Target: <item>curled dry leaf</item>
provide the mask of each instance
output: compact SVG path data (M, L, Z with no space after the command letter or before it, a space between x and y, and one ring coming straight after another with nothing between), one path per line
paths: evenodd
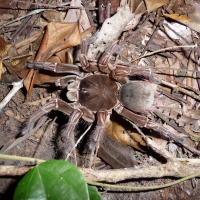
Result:
M58 22L62 21L62 17L60 12L59 11L48 9L50 10L45 10L42 14L42 15L47 21L52 22Z
M136 149L142 151L144 151L144 148L141 148L146 146L146 144L142 138L138 133L126 130L124 127L113 121L109 121L106 127L106 130L110 137L115 139L124 144L131 146Z
M8 47L7 43L5 41L1 36L0 39L0 78L1 80L1 76L3 72L2 70L3 70L2 58L7 55Z
M168 3L170 1L168 0L145 0L145 2L147 9L148 12L151 12L164 5Z
M41 45L36 58L35 60L38 61L45 61L49 58L54 54L66 48L75 46L79 45L81 40L79 28L77 23L66 23L56 22L52 22L47 25L47 29L46 31Z
M86 12L81 3L81 0L72 0L70 4L70 6L73 6L82 8L81 13L79 9L70 9L67 13L66 18L65 16L64 22L75 22L77 23L79 19L79 21L80 25L83 30L85 30L89 28L91 26Z
M129 0L128 2L131 12L135 14L135 15L139 14L143 14L147 11L144 1L140 0ZM123 1L121 0L120 4L124 6L127 2L123 0Z
M18 52L15 45L11 45L6 43L4 39L0 37L0 59L4 65L12 75L18 74L17 75L23 78L26 76L28 71L24 69L25 64L29 58L29 56L32 54L23 55L21 56ZM5 59L7 56L11 58L9 59ZM1 69L0 73L0 75L2 71Z
M107 133L104 134L104 139L100 141L100 147L98 151L98 156L99 156L108 163L114 168L125 168L132 167L141 162L136 159L135 151L134 153L133 149L129 146L125 145L110 137L109 137Z
M47 25L47 28L44 37L37 55L35 59L35 61L46 61L54 54L67 48L79 45L81 40L80 30L79 29L79 25L76 23L70 23L52 22ZM34 83L35 84L41 84L46 82L50 82L51 83L56 81L59 77L60 76L52 76L54 77L44 74L37 74L33 71L35 70L30 70L29 73L24 81L24 85L29 93L30 94Z

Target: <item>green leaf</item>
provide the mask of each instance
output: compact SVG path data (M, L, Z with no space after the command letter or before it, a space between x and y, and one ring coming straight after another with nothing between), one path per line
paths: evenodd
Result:
M88 188L90 200L101 200L101 197L98 192L96 187L94 186L89 186L88 184Z
M40 164L27 173L20 182L17 187L14 194L14 200L33 199L38 199L42 200L44 199L53 200L57 199L62 200L70 199L71 200L89 200L88 186L84 178L80 172L77 167L68 162L61 160L52 160Z

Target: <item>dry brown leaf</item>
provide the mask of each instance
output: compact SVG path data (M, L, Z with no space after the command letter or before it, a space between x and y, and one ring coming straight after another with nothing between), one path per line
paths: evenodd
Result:
M24 68L26 63L30 58L30 56L32 53L25 55L23 55L19 58L15 58L15 56L20 56L19 52L18 52L17 48L22 48L27 46L28 47L30 43L34 41L39 37L40 37L41 33L37 33L32 36L24 40L23 40L15 45L15 44L11 46L6 43L3 38L0 38L0 57L3 58L7 56L11 56L11 59L7 59L3 61L3 63L11 74L17 74L19 77L24 78L27 76L28 72L28 70Z
M77 23L78 21L78 19L82 30L81 31L81 32L89 28L90 26L91 28L90 22L88 18L87 14L84 7L81 4L81 0L72 0L70 4L70 6L74 6L82 8L81 13L79 9L70 9L67 13L66 18L65 16L64 22L73 22Z
M62 16L60 12L55 10L49 9L50 10L45 10L42 14L42 15L47 21L52 22L61 22L62 20Z
M17 51L15 45L8 45L3 38L0 38L0 59L2 59L4 65L12 75L15 74L16 74L22 78L23 78L27 75L27 71L24 68L25 64L29 58L29 56L23 55L25 56L18 57L16 56L20 56ZM11 58L9 59L3 59L7 56L11 56Z
M191 22L194 21L190 18L184 15L174 14L164 14L164 16L166 16L177 21L184 21Z
M55 56L51 56L48 60L47 58L47 62L54 63L60 63L61 62L58 56L57 55Z
M6 56L8 55L8 50L10 47L11 46L7 44L5 40L1 37L0 38L0 57L1 59Z
M3 72L3 64L1 59L0 62L0 78L1 80L1 76Z
M21 49L22 46L31 45L29 44L35 41L42 35L42 31L40 31L31 36L23 40L18 42L18 43L15 44L16 48L17 49ZM18 51L20 54L19 50Z
M148 13L149 12L151 12L164 5L169 3L169 0L145 0L146 5Z
M46 31L41 45L36 58L35 60L38 61L45 61L54 54L66 48L75 46L79 45L81 40L79 28L77 23L64 23L56 22L52 22L47 25L47 29Z
M129 3L128 1L130 8L131 12L135 14L135 15L142 14L143 14L147 11L144 1L140 0L129 0Z
M146 144L143 140L141 136L137 133L130 131L128 132L124 127L113 121L111 121L107 124L106 129L106 130L108 134L110 137L115 139L119 141L120 143L128 145L138 150L143 151L145 150L142 147L146 146Z
M5 115L13 118L21 122L23 122L27 120L25 119L20 115L19 114L15 115L11 110L7 110L6 112L5 110Z
M15 59L7 60L3 61L4 64L8 70L11 74L16 74L22 78L24 78L26 76L27 72L25 68L25 65L28 59L30 58L26 57L23 57L25 58Z
M170 0L170 2L167 8L170 12L171 10L173 14L174 13L182 15L187 15L194 12L195 8L194 7L194 2L192 0L188 1L182 0Z
M70 59L72 59L71 62L68 58L68 53L70 49L71 48L66 48L68 49L65 49L57 53L56 54L56 55L60 61L58 62L64 63L73 64L73 58ZM51 61L50 61L48 62L53 62Z
M37 55L35 59L35 61L45 61L49 58L54 54L66 48L76 46L80 44L81 38L78 24L76 23L68 23L52 22L47 25L47 29L44 36L43 40ZM39 85L46 82L50 82L51 83L56 81L61 76L50 76L46 74L37 74L33 71L35 70L30 70L28 75L27 76L24 81L24 84L29 94L31 94L32 88L34 84L39 84Z
M32 68L28 73L25 79L24 78L24 82L23 82L25 87L28 92L29 96L32 92L32 88L30 87L32 82L33 77L34 77L35 72Z

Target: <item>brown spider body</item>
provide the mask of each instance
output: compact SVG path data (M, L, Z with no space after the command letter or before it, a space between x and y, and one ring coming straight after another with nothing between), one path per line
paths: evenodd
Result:
M79 103L89 109L93 111L105 110L109 110L113 108L117 102L117 95L118 87L115 81L111 80L108 76L104 75L100 75L96 74L98 75L92 75L87 77L82 80L81 80L79 88Z
M128 108L130 110L141 113L145 113L146 111L151 110L152 107L154 103L154 91L151 85L147 83L140 81L133 81L128 83L127 83L122 86L119 92L119 99L122 103L124 107Z
M86 51L84 48L80 57L81 69L76 65L70 65L58 63L53 64L46 62L36 62L29 65L29 68L43 69L60 73L68 73L68 75L56 81L56 86L68 87L67 98L74 103L68 103L59 99L52 100L43 106L29 118L28 128L23 131L25 133L29 131L40 117L54 109L58 110L70 116L68 123L65 125L61 134L67 146L65 152L68 156L73 150L76 162L76 154L74 148L74 130L80 118L82 118L89 122L94 122L97 116L97 125L90 139L90 143L88 146L88 150L90 157L90 162L89 166L91 167L94 153L98 151L100 141L105 131L105 128L113 109L119 114L141 127L145 127L159 132L163 137L177 141L180 143L182 140L168 131L168 130L159 124L150 120L144 116L133 112L144 113L151 110L152 112L154 107L156 94L151 84L144 81L132 81L127 77L138 75L148 79L152 79L152 73L151 69L135 65L113 65L112 68L110 63L107 63L112 54L117 53L114 51L119 51L119 45L116 46L112 45L110 49L110 54L107 50L96 64L96 66L91 68L86 56ZM88 41L84 40L84 45Z

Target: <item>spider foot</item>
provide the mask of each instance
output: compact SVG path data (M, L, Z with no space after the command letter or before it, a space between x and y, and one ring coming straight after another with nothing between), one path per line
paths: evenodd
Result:
M77 167L76 151L75 146L74 134L68 134L66 133L67 127L69 125L65 125L62 129L61 131L61 135L58 141L58 144L57 144L59 148L60 152L61 153L63 158L66 158L64 159L74 163Z
M86 159L86 167L90 168L95 167L95 160L97 156L97 154L99 147L99 142L95 141L93 138L91 139L90 140L86 146L87 150Z
M71 135L66 137L65 134L65 130L64 133L62 133L60 138L58 146L59 146L60 151L65 159L65 160L69 160L69 161L74 163L77 167L77 161L76 157L78 156L76 156L75 143L74 137L71 133Z
M106 110L99 110L97 114L98 119L97 120L97 125L93 133L90 137L90 139L87 145L87 159L85 160L89 160L88 165L88 166L90 169L93 165L95 168L95 159L97 156L100 141L104 139L105 129L105 127L110 115L109 114Z
M83 114L80 110L76 109L78 110L74 110L72 114L70 116L69 120L67 124L63 126L61 133L61 141L65 144L58 145L61 146L62 146L63 151L66 156L66 159L67 161L70 156L72 152L74 155L74 164L77 165L76 154L75 148L76 148L75 144L74 133L75 127L79 120Z
M34 69L39 69L40 71L40 69L52 71L55 71L55 64L53 64L49 62L28 62L27 64L27 68Z

